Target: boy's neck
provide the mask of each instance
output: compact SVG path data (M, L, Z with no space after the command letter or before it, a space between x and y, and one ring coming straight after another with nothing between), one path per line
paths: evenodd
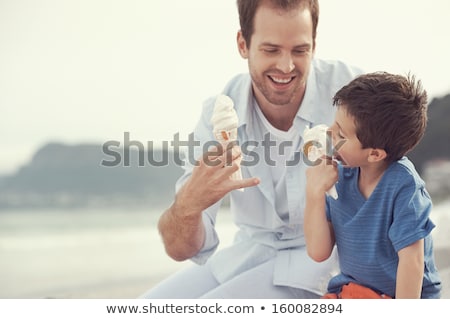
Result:
M373 163L359 168L358 186L361 193L367 200L375 189L389 165L386 162L382 161L381 162Z

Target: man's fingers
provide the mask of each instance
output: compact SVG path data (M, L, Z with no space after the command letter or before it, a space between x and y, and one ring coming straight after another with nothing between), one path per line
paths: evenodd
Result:
M230 181L231 189L232 190L243 188L252 187L257 185L260 183L260 179L258 178L247 178L249 179L236 180Z
M229 144L227 147L225 147L219 144L219 145L213 147L207 152L203 154L202 160L205 165L211 167L216 167L221 168L227 166L232 166L234 161L235 161L241 157L241 152L240 148L236 145Z
M202 158L202 162L207 166L213 167L217 166L221 167L223 166L221 156L223 156L224 152L224 148L221 144L217 144L209 149L208 151L203 154Z
M234 146L230 148L227 148L227 150L222 156L222 160L224 164L224 166L231 166L237 160L239 160L240 163L241 152L240 148L238 146Z
M231 163L231 164L223 166L220 170L220 177L221 175L223 179L230 178L231 175L240 169L240 163L239 159L236 160Z

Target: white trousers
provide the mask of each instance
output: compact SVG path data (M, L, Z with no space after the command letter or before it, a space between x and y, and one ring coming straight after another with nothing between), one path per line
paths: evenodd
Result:
M296 288L283 286L275 286L272 281L273 277L274 260L271 260L258 266L240 274L226 282L221 284L216 280L207 264L202 266L194 265L180 271L169 277L141 296L139 298L154 299L294 299L308 299L319 298L320 296L312 292Z

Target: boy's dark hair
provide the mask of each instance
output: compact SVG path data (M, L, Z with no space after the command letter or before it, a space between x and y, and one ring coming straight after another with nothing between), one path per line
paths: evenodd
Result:
M254 18L257 10L263 3L267 3L271 5L275 8L278 8L286 11L303 6L310 9L313 26L313 32L312 36L315 43L319 14L319 5L318 0L237 0L237 4L241 31L248 48L250 45L251 37L254 31Z
M399 159L415 147L424 135L427 123L427 93L423 89L420 81L416 82L414 76L409 74L405 76L391 74L384 72L376 72L359 76L338 91L333 99L333 104L344 107L346 112L354 118L357 137L361 143L363 148L377 148L384 149L387 154L386 161L391 162Z

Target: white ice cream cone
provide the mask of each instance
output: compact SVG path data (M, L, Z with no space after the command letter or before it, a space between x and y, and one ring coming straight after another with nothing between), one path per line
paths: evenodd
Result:
M230 147L235 147L237 139L238 118L234 108L234 104L231 98L223 94L218 96L216 100L213 114L211 120L212 125L213 123L213 132L214 136L219 143L226 149ZM242 179L242 175L239 167L239 170L233 173L230 177L233 180L238 180ZM239 165L241 160L240 158L236 160Z
M222 130L213 132L216 139L223 147L226 150L231 147L231 148L236 146L235 142L237 141L237 129L234 129L230 131L226 131ZM233 173L230 177L233 180L242 180L242 175L240 167L239 170ZM236 160L240 166L241 158L240 158Z

